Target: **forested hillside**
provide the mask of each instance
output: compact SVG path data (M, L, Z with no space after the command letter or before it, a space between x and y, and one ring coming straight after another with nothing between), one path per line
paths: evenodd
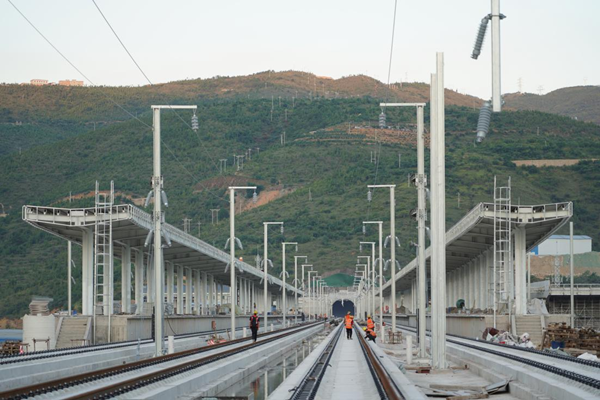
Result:
M416 240L416 224L407 213L416 206L416 190L407 186L407 175L416 171L415 147L401 142L379 143L375 138L338 132L325 138L313 132L334 126L375 124L380 111L378 98L282 98L277 100L239 97L206 99L199 103L200 130L196 134L185 125L192 113L179 111L180 118L167 110L162 113L163 173L170 202L165 219L178 227L184 217L192 218L193 233L221 248L228 235L226 189L230 182L256 184L260 187L259 206L253 208L250 201L239 201L243 211L236 218L237 232L245 247L239 255L251 263L262 245L262 221L283 220L286 226L285 234L270 234L271 254L277 275L280 263L280 240L300 241L300 252L328 273L353 271L359 240L376 238L374 229L363 236L360 222L367 219L388 220L388 195L375 191L372 204L367 202L367 183L397 183L397 227L402 246L398 254L402 264L414 257L408 242ZM149 109L150 101L168 102L168 98L139 100L139 120L118 121L117 111L103 111L112 122L52 143L37 145L23 151L0 155L0 199L10 215L0 220L0 316L22 316L32 295L53 295L56 307L66 304L66 243L21 221L20 212L22 204L65 205L65 196L92 191L97 179L105 189L113 179L117 190L134 197L144 197L148 191L152 165L152 139ZM586 162L570 167L556 168L516 167L511 160L545 158L600 158L600 126L554 115L531 111L505 112L494 116L488 140L479 145L474 145L477 109L448 105L446 112L447 148L447 227L451 226L477 202L490 201L494 174L502 180L512 176L514 202L535 203L574 200L576 232L594 237L596 249L600 232L600 170L598 163ZM388 123L410 131L414 123L414 110L387 109ZM242 154L252 147L252 157L240 172L231 167L233 154ZM74 110L63 119L82 125L85 112ZM220 208L220 225L210 225L210 208ZM227 174L220 176L218 159L228 158ZM52 127L64 121L41 118L37 120ZM72 206L92 205L90 198L75 201ZM379 152L379 163L371 163L371 151ZM75 284L74 297L79 300L80 288ZM78 269L73 272L78 283L82 272ZM80 265L79 249L75 250L76 265ZM285 130L286 142L283 147L280 137ZM461 197L460 209L457 203L458 191ZM399 152L403 163L397 165ZM177 102L193 101L187 97Z

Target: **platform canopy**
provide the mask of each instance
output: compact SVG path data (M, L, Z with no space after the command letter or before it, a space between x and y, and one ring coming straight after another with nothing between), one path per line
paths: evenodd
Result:
M494 246L494 203L479 203L446 233L446 272L449 273L474 260ZM526 205L512 206L510 216L513 229L517 227L525 229L527 251L531 250L563 226L573 215L573 202L564 202L541 205ZM409 289L417 274L417 259L415 258L398 272L396 272L396 287L398 291ZM430 270L431 246L425 250L427 277L431 277ZM387 282L383 287L384 296L390 295L391 282Z
M225 272L225 268L229 260L229 254L165 222L163 226L163 232L170 240L172 245L163 249L164 259L174 264L200 271L214 276L216 281L222 284L229 285L230 279L229 271ZM93 231L97 220L95 208L62 208L25 205L22 209L22 219L31 225L54 235L81 245L84 230ZM143 246L146 238L153 225L151 215L132 205L112 205L112 233L114 245L114 254L116 258L120 258L124 244L139 249L145 254L145 264L147 260L149 248ZM242 278L259 283L263 278L263 271L240 260L236 261L237 274ZM268 279L269 290L273 293L278 293L282 287L283 281L269 274ZM287 292L293 294L295 290L292 285L286 284ZM297 291L302 295L302 290Z

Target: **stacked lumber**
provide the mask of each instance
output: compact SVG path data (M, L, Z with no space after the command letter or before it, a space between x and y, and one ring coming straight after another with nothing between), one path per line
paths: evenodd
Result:
M600 354L600 333L590 328L586 328L576 329L572 328L565 323L554 323L549 325L544 334L543 348L551 347L552 341L560 342L564 342L564 348L569 349L583 350L595 354Z

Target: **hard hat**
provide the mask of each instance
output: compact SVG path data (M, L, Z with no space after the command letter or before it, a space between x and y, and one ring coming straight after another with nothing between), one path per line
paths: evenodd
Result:
M371 318L370 314L368 317L367 315L367 318Z
M363 331L366 331L368 329L365 327L363 327Z
M351 312L349 311L348 310L347 315L350 315Z
M258 313L255 309L254 314L256 315Z

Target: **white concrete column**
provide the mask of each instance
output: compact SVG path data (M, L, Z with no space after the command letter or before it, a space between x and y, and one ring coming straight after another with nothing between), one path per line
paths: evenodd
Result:
M181 265L177 265L177 314L184 314L183 303L184 296L183 285L183 268Z
M201 315L206 315L207 313L207 298L206 294L207 282L207 276L206 272L201 272L201 282L200 291L202 304L201 305Z
M142 314L143 310L143 300L144 270L143 259L144 257L143 248L141 247L136 249L135 256L135 287L134 285L135 294L136 314L138 315Z
M515 309L516 315L523 315L527 313L526 277L527 268L526 264L527 260L526 253L526 233L525 228L516 227L514 233L515 247L515 261L514 265L515 269Z
M94 238L93 233L90 229L84 228L82 231L82 314L87 315L93 315L93 306L94 302L93 295L93 282L94 260Z
M223 304L223 284L221 283L219 283L218 290L218 302L221 307Z
M199 270L195 270L193 271L194 293L194 304L195 302L194 313L196 315L201 315L201 274Z
M208 309L209 315L213 313L212 312L214 308L214 296L215 298L214 291L214 277L213 275L209 275L208 281L209 285L209 296Z
M167 265L166 281L167 291L166 289L167 302L173 304L174 300L174 284L175 286L174 277L174 267L172 262L168 261L166 261Z
M155 278L154 263L154 254L152 258L147 260L146 270L147 290L147 302L154 303L155 299L155 291L156 293L154 282Z
M184 269L185 273L185 313L188 314L192 314L192 285L193 287L192 280L192 272L190 268L186 268Z
M124 313L130 313L131 297L131 250L130 246L124 246L122 250L122 254L121 281L121 305L122 303L121 311Z
M485 260L486 266L486 292L487 304L488 308L492 308L494 303L493 302L493 287L492 289L493 281L493 248L486 252L486 256Z
M477 266L479 270L479 307L484 311L486 307L485 300L485 263L484 264L485 258L485 254L480 254L477 260Z
M469 299L470 303L468 306L469 309L473 307L473 305L475 298L475 290L474 269L474 263L475 262L471 261L467 264L467 270L469 285Z

